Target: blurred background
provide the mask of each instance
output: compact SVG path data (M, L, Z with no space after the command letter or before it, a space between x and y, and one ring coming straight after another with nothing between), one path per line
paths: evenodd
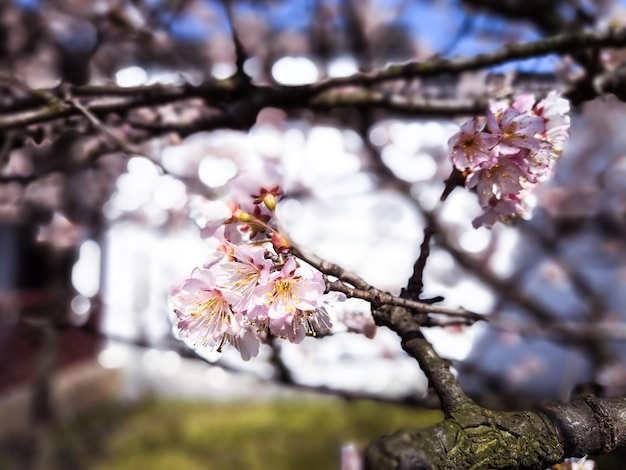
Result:
M451 170L447 141L463 121L463 116L402 116L381 109L353 108L294 110L263 108L248 132L226 129L192 132L194 124L218 111L196 97L104 117L103 122L132 141L138 121L172 129L135 146L137 153L109 149L84 116L32 125L25 135L18 127L0 131L0 468L304 468L338 468L341 446L361 443L398 428L427 426L440 419L425 379L414 360L405 355L395 334L370 326L368 337L353 333L371 321L367 303L353 300L332 308L333 334L294 345L275 341L263 346L259 359L243 362L236 351L217 352L189 346L176 338L167 294L216 249L198 235L214 200L241 201L263 186L281 185L286 194L278 209L279 220L297 245L357 273L378 288L398 294L411 274L427 224L437 231L424 279L426 296L444 296L443 305L466 308L496 318L498 327L483 323L429 329L426 333L441 354L452 361L464 388L486 406L517 407L593 392L602 395L623 394L626 383L624 355L626 290L626 166L625 105L609 95L574 107L570 139L553 179L538 191L532 218L489 230L472 228L471 221L481 212L474 195L457 188L443 205L438 201ZM0 116L24 109L34 90L90 85L105 97L110 89L161 86L166 90L229 79L238 70L234 30L246 55L243 68L254 84L296 86L382 67L391 63L476 54L566 31L625 25L625 2L606 0L494 1L484 0L325 0L211 1L207 0L85 1L0 1ZM391 96L456 101L560 89L581 74L581 68L566 58L549 56L459 75L388 83L382 89ZM618 68L624 58L617 49L600 57L606 67Z

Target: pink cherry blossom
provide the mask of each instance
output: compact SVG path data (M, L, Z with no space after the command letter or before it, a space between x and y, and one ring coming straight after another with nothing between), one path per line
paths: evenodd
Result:
M521 113L531 113L532 109L536 102L535 96L531 93L523 93L517 97L511 105L511 107Z
M556 92L552 90L545 99L541 100L537 105L535 110L536 114L544 119L546 127L545 137L553 146L557 153L561 152L564 144L569 137L568 133L570 125L570 118L567 114L570 109L569 102L563 98Z
M525 160L527 173L526 177L529 182L534 183L545 180L550 177L560 151L557 151L553 143L547 140L542 140L540 147L536 152L529 154Z
M339 312L338 321L344 324L348 331L362 334L370 339L375 338L378 328L372 317L369 313L360 312L351 310Z
M231 305L239 301L241 296L235 292L218 288L215 277L209 270L197 268L192 273L191 278L186 281L180 290L171 300L176 314L179 320L178 325L181 337L189 339L196 344L212 347L216 346L221 347L226 339L226 335L237 333L241 326L241 321L232 310Z
M323 306L315 310L304 310L296 309L291 315L287 315L277 318L270 318L270 329L272 333L278 336L287 338L292 343L300 343L307 335L311 336L315 336L321 332L328 331L332 327L332 323L328 314Z
M452 147L452 160L454 164L459 171L474 167L491 159L491 150L498 142L498 137L494 135L485 133L480 130L476 118L467 121L461 128L460 132L456 134L449 139L449 143Z
M235 334L226 333L225 337L226 341L235 347L239 352L243 360L246 361L258 355L261 340L259 332L254 325L249 324L246 324Z
M306 265L299 265L294 258L290 257L280 271L273 274L266 284L256 287L253 297L253 302L259 307L250 312L250 315L260 319L267 318L269 322L270 330L273 334L286 337L293 342L300 342L307 333L313 333L316 327L330 328L331 324L330 319L324 308L324 297L325 283L322 274Z
M481 207L485 207L489 202L492 196L499 197L508 194L516 194L523 190L526 179L526 173L515 158L500 158L495 165L475 171L466 178L466 187L470 188L475 187L478 195Z
M273 264L271 260L264 258L267 252L263 247L252 245L235 245L231 243L227 243L227 247L233 250L232 260L220 264L217 276L220 286L241 294L241 299L233 305L234 310L239 311L243 311L247 309L253 293L256 287L267 282L270 273L270 269Z
M472 224L475 229L481 226L489 228L499 221L506 222L514 217L525 214L526 210L521 196L512 194L508 194L500 198L492 197L486 207L483 207L484 211L481 215L473 220Z
M511 107L506 110L497 116L487 110L487 125L492 133L499 136L500 140L498 146L500 154L513 154L518 153L520 149L527 149L531 151L535 151L539 149L540 141L535 135L545 132L545 124L542 118L526 113L522 113Z
M477 117L467 121L458 133L450 139L452 163L466 176L465 186L469 189L475 188L484 213L473 221L475 228L482 225L490 227L498 221L507 221L518 215L525 215L527 205L524 200L537 184L549 177L568 137L570 118L566 114L569 110L569 103L556 92L551 92L547 97L535 104L535 97L528 93L518 96L510 105L505 101L494 102L486 112L486 125L482 130L477 127ZM473 150L467 152L464 142L472 145L466 145ZM491 145L495 137L496 143Z
M245 361L258 355L261 342L270 334L286 338L295 343L301 342L306 335L315 335L332 327L325 304L345 300L345 294L325 294L325 282L323 274L294 257L292 245L273 219L277 200L281 197L282 191L278 186L268 190L263 188L251 195L251 212L242 210L240 205L219 203L211 204L195 213L204 233L216 247L215 253L202 268L196 268L180 289L173 293L170 301L177 317L180 336L200 345L221 348L228 343L238 350Z

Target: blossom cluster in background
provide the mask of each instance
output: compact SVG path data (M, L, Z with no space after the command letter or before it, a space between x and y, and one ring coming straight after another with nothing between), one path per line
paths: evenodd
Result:
M325 294L325 280L322 274L293 255L288 241L273 224L273 214L277 200L283 193L277 186L269 190L262 188L258 195L252 196L251 210L247 211L238 206L213 202L201 234L217 240L219 247L213 259L201 267L195 268L191 275L172 296L170 301L178 319L180 336L200 345L220 349L227 343L234 345L245 361L257 355L260 343L270 334L298 343L307 335L314 335L331 327L331 322L324 305L331 298Z
M547 97L536 104L533 94L522 94L511 104L501 101L492 104L486 113L486 119L473 118L464 123L459 132L450 138L452 164L465 176L465 184L468 189L475 187L483 213L473 221L474 227L491 227L498 221L507 221L514 217L525 214L528 209L527 198L539 182L549 177L568 137L570 119L568 115L569 103L556 92L550 92Z
M592 460L588 460L586 456L585 456L581 458L576 458L574 457L566 459L561 463L555 465L551 467L547 470L595 470L595 462Z

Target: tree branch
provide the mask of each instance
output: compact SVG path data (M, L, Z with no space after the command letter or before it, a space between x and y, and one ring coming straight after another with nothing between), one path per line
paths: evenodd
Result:
M374 441L367 447L365 454L365 469L439 470L456 468L473 469L544 469L570 456L605 453L626 445L626 422L623 418L623 411L626 406L626 398L603 398L586 397L569 403L556 403L548 405L537 411L505 412L488 410L478 407L469 407L459 414L423 431L401 431Z
M517 60L544 56L558 53L563 54L577 51L582 48L617 47L626 45L626 29L609 29L605 31L580 31L564 34L526 43L510 45L492 53L481 54L474 56L449 59L433 59L421 62L412 62L405 64L393 64L383 70L379 70L369 73L358 73L348 77L334 78L328 79L312 86L319 92L333 88L344 86L365 86L392 80L421 78L445 74L457 74L468 71L478 70Z
M565 54L583 48L617 47L626 45L626 29L610 29L606 31L587 31L565 34L528 43L507 46L493 53L452 59L433 59L421 62L392 65L383 70L357 73L348 77L326 79L311 85L270 87L256 86L234 80L210 81L197 86L186 84L178 86L159 85L124 88L113 86L91 86L69 87L69 94L74 97L89 97L88 108L94 115L99 116L113 112L121 112L144 106L152 107L191 98L200 98L221 107L242 99L255 105L248 108L252 112L267 106L290 109L312 106L324 109L346 106L380 107L399 112L426 115L445 115L472 114L485 108L483 102L435 102L427 100L411 100L399 97L390 97L375 91L347 92L343 89L332 95L319 95L332 89L367 86L397 79L407 80L445 74L458 74L462 72L482 69L511 61L557 53ZM13 109L9 104L0 115L0 131L77 115L81 111L62 100L58 89L47 90L33 90L34 94L58 98L53 104L50 100L32 99L21 109ZM246 121L254 121L255 115L247 117Z
M402 347L409 355L417 360L420 367L427 377L431 386L440 399L443 411L446 417L451 418L466 408L476 406L472 400L465 394L449 369L450 364L439 356L431 345L424 337L416 320L407 308L397 307L385 307L374 310L373 315L377 324L386 326L397 333L402 341Z

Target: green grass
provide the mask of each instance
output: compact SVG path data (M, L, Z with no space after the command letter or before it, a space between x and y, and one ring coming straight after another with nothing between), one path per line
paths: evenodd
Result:
M59 468L67 469L74 468L104 470L148 469L153 470L254 470L331 469L339 467L341 445L350 442L360 444L378 436L403 428L422 428L441 420L441 413L366 402L345 402L337 400L294 400L281 402L212 404L154 400L146 401L132 407L110 406L93 411L66 426L59 434Z

